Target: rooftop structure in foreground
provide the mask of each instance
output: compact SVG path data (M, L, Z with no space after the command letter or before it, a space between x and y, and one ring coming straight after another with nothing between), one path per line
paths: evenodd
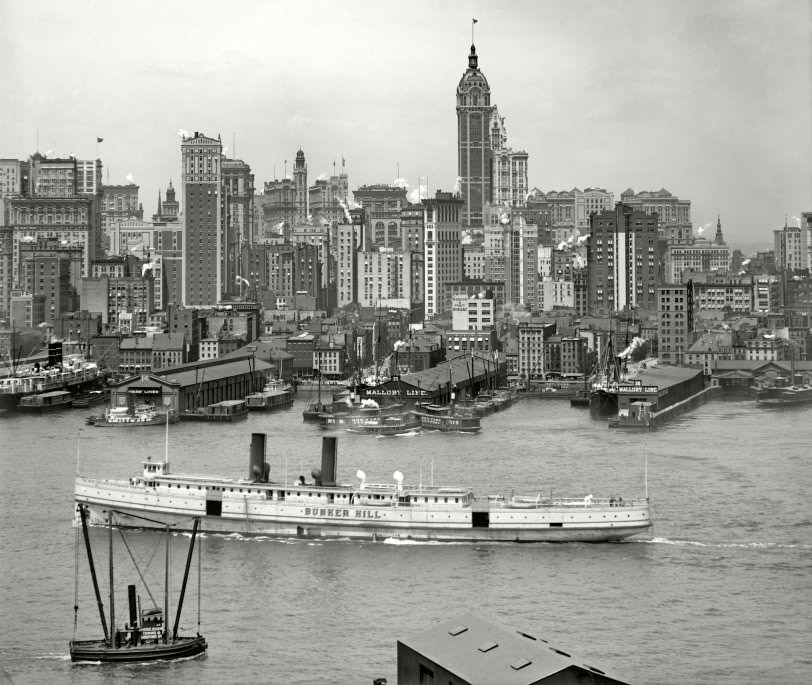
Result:
M398 641L398 683L451 682L462 685L471 684L499 683L503 685L531 685L543 683L567 684L588 683L595 685L623 684L621 680L610 676L603 670L586 664L543 639L491 623L472 614L467 614L442 623L431 629Z

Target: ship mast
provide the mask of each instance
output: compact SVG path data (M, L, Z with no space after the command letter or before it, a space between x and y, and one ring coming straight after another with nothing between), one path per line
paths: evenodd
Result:
M113 633L115 630L115 618L114 595L114 569L113 546L113 512L111 508L108 515L109 543L109 577L110 625L110 629L111 633L108 639L110 646L113 646Z
M92 581L104 635L105 642L109 642L110 638L107 627L106 620L93 558L88 532L87 515L86 510L84 505L80 504L79 509L88 561Z

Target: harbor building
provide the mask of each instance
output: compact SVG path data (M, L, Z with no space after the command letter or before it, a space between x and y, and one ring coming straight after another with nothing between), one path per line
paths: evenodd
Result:
M520 379L535 380L545 380L545 365L544 340L554 334L555 330L554 324L540 323L524 321L519 324L517 331L518 352L516 373Z
M465 353L458 353L435 366L424 370L395 376L389 380L374 386L364 386L358 391L361 397L382 401L410 403L420 401L429 402L442 405L472 397L476 397L480 391L505 385L507 377L507 362L503 355L496 353L483 353L469 350Z
M222 222L222 206L220 194L222 183L222 140L208 137L196 131L193 136L183 138L181 145L182 167L182 190L186 237L183 246L183 303L188 306L212 306L222 299L224 292Z
M273 375L273 367L266 362L249 355L241 357L232 357L227 359L192 363L152 372L142 372L111 386L111 407L132 407L144 404L150 404L177 413L229 400L243 400L249 393L261 390Z
M588 297L589 313L594 316L609 316L616 312L634 308L653 309L657 306L657 278L659 262L658 218L624 203L618 203L613 210L590 215L590 237L587 241Z
M595 685L623 685L624 681L608 674L605 669L587 665L567 651L553 647L548 640L534 636L522 631L516 631L485 620L473 614L466 614L443 622L434 627L397 640L397 682L401 685L429 683L453 683L457 685L483 685L495 683L506 685L574 685L584 683Z

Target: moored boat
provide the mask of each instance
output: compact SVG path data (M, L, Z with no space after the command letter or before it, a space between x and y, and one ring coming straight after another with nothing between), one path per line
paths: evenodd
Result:
M103 403L109 400L110 395L109 390L91 390L91 391L74 395L71 404L72 408L85 408Z
M171 423L177 422L178 418L176 413L171 411L159 411L152 405L138 405L132 408L126 407L118 407L108 408L103 415L88 417L87 424L102 427L128 427L162 425L166 424L167 420Z
M278 409L292 406L294 399L294 389L290 384L275 380L266 384L262 390L258 392L247 394L246 399L247 409L252 411L261 410L265 411Z
M144 460L142 475L123 481L77 477L75 484L75 500L87 507L92 523L103 524L109 507L162 522L176 522L180 528L190 528L195 517L201 517L207 532L304 537L382 540L389 538L424 541L495 542L518 542L617 541L648 530L651 524L648 497L629 498L581 496L565 497L547 493L478 496L467 486L406 485L402 473L394 472L392 483L370 484L361 470L353 483L338 482L336 438L330 435L323 439L321 469L313 469L313 481L280 482L271 480L265 456L266 435L254 432L251 439L248 478L242 479L173 474L167 461ZM151 524L133 519L132 526L143 527Z
M49 343L48 361L21 364L13 363L11 370L0 378L0 409L13 410L19 407L23 398L27 396L41 393L57 391L82 392L102 385L106 373L100 369L97 364L78 354L66 355L63 359L62 350L62 343Z
M66 408L71 406L73 400L73 396L71 392L66 390L58 390L48 392L38 393L21 397L19 405L15 408L19 411L30 412L47 412Z
M375 400L362 400L359 405L349 405L339 402L334 403L328 410L320 415L319 420L321 425L328 428L343 427L347 428L366 424L373 420L383 417L402 415L405 410L404 404L380 405Z
M793 405L812 403L812 385L806 384L798 384L794 385L789 384L785 385L777 385L760 388L756 393L756 401L759 406L768 407L772 406Z
M480 416L472 412L463 410L453 405L417 405L414 411L415 415L419 418L422 428L429 430L437 430L445 432L460 432L467 433L479 431L481 427Z
M388 415L380 415L368 418L362 422L355 423L347 428L348 431L362 434L385 435L399 435L417 430L422 426L419 419L411 410L400 414Z
M246 400L225 400L220 402L211 404L201 408L188 410L181 412L179 416L180 420L185 421L196 421L229 422L246 418L248 413L248 409L246 405Z

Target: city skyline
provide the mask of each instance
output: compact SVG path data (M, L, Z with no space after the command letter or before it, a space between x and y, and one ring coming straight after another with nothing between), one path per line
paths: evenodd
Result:
M180 188L180 131L221 137L227 156L245 160L254 172L257 185L292 172L297 148L305 150L309 185L321 174L339 173L344 159L352 188L406 178L412 188L427 183L429 192L453 189L457 176L455 90L467 62L474 16L479 63L506 124L511 146L529 152L529 185L543 191L602 186L618 197L623 190L666 190L692 202L693 228L713 233L718 212L730 245L771 244L772 231L812 207L811 134L809 4L804 2L670 2L410 3L398 6L367 2L243 3L230 12L231 22L218 19L221 5L197 3L118 5L23 3L12 0L0 12L9 37L1 49L8 68L0 78L4 92L0 157L24 159L35 152L103 159L105 184L138 183L145 214L150 216L170 179Z

